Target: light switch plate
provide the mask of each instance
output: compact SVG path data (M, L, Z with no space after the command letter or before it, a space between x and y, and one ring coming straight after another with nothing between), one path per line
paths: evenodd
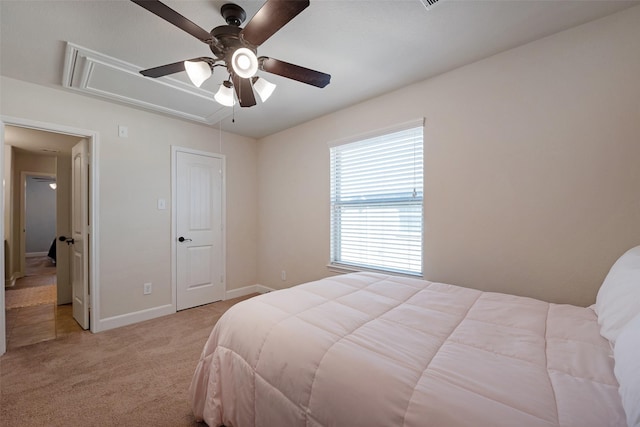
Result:
M165 210L166 208L166 200L162 198L159 198L157 201L157 209L160 210Z

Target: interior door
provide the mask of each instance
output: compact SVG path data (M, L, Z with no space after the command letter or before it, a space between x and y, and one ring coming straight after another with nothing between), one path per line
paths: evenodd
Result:
M222 220L223 192L222 159L217 157L178 151L176 155L176 244L176 309L181 310L221 300L224 295L223 250L223 224Z
M71 204L72 242L71 266L70 271L72 287L72 295L73 317L83 329L89 329L89 282L88 247L89 213L88 209L89 197L88 191L89 167L88 161L89 145L87 140L83 139L72 148L72 172L71 176L72 186Z

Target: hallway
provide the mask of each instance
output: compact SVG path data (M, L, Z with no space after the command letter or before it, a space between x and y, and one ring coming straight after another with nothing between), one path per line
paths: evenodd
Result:
M5 289L6 329L7 351L44 341L60 338L82 330L72 317L72 304L56 306L56 266L48 257L44 256L26 258L26 276L17 280L14 287Z

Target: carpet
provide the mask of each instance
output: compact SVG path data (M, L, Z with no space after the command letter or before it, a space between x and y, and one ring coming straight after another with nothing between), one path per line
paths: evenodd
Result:
M229 307L248 296L189 309L156 319L94 334L87 331L78 332L61 338L11 350L0 358L0 424L4 427L41 426L74 426L110 427L114 426L193 427L207 425L195 421L188 399L187 391L201 352L214 324Z
M5 308L10 309L45 304L55 304L57 296L56 285L49 285L47 286L41 286L18 289L9 289L5 291Z

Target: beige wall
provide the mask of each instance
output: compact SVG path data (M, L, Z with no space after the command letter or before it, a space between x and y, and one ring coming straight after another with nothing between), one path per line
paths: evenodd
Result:
M613 261L625 250L640 243L640 64L640 6L517 48L260 140L258 176L260 216L259 277L263 285L280 288L332 274L325 268L329 255L329 167L327 142L425 116L425 222L424 267L426 279L586 306L594 302L595 294ZM281 269L287 271L287 282L280 280Z
M217 129L122 106L61 90L43 87L3 77L0 81L2 91L0 113L7 116L95 131L99 133L99 206L100 318L103 319L171 304L170 250L171 246L171 209L157 210L157 198L164 198L170 208L171 196L171 145L213 152L220 152L227 157L227 246L226 281L228 290L257 284L257 223L256 219L257 202L256 185L257 149L255 140L224 132L220 134ZM125 139L118 137L118 125L128 125L129 137ZM153 282L153 293L147 297L141 293L145 282Z

